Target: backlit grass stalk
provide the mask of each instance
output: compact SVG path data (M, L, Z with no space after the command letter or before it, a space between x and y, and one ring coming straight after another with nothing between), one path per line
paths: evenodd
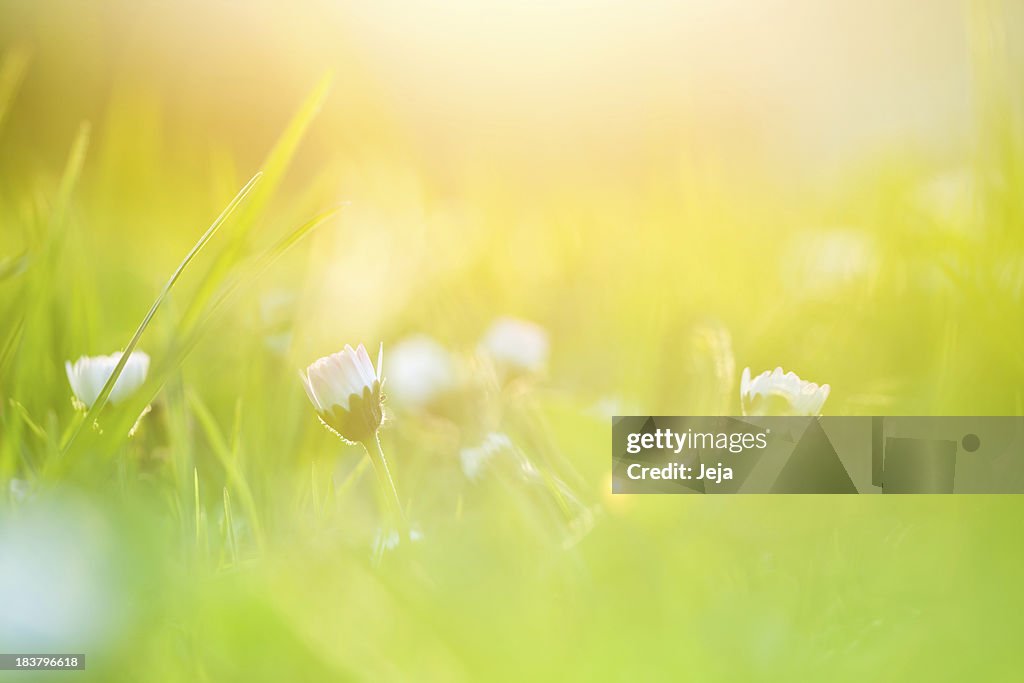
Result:
M158 365L151 374L152 379L141 393L147 403L151 403L162 389L175 369L179 368L201 340L217 313L236 292L249 286L260 278L268 269L302 240L340 212L342 206L336 206L317 215L304 223L257 256L252 258L250 262L238 268L239 273L225 284L207 307L205 314L197 325L183 333L162 356ZM130 425L126 424L107 426L107 433L120 435L126 433Z
M0 64L0 129L4 122L11 103L19 89L30 60L27 50L20 48L13 48L6 51Z
M307 131L319 112L329 92L333 78L332 74L326 73L300 106L268 154L261 166L265 181L253 195L250 205L240 214L235 234L231 235L226 248L218 255L209 271L202 276L196 295L183 314L182 327L188 333L200 322L205 308L232 267L240 259L247 237L279 186Z
M105 404L128 360L143 334L158 310L185 269L222 226L249 193L261 177L261 173L256 173L232 200L195 244L175 270L161 291L125 348L120 360L96 400L87 413L85 418L61 449L62 455L66 455L86 425L92 424Z

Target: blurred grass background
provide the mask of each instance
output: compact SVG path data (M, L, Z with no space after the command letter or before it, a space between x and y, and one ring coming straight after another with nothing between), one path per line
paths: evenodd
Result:
M842 2L530 3L308 2L286 11L270 3L4 3L0 7L0 549L0 651L87 651L89 680L780 680L1019 679L1021 506L1015 497L691 498L608 496L608 414L736 414L739 369L784 367L832 388L826 414L1024 414L1024 195L1019 4L987 2ZM318 425L294 371L350 342L388 347L421 332L468 358L492 320L506 314L540 322L551 336L551 358L543 378L485 392L487 406L446 421L391 406L383 438L411 518L424 537L370 560L379 520L361 451L341 444ZM131 403L105 408L99 424L61 452L76 424L63 361L122 349L183 254L258 169L264 176L175 287L139 343L154 359L148 382ZM467 480L458 453L488 429L502 430L548 479L565 482L579 501L567 501L510 466ZM342 204L287 251L274 247ZM153 407L130 440L126 433L147 402Z

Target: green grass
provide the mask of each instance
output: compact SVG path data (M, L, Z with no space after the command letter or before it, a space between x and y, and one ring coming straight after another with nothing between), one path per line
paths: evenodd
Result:
M795 192L751 169L719 174L685 158L681 174L626 187L569 177L524 197L470 166L456 191L403 157L338 162L312 174L291 164L327 95L329 78L316 86L257 167L242 173L204 165L210 152L131 144L131 131L84 124L69 142L65 165L21 175L5 165L0 204L0 551L33 571L18 575L39 619L12 627L1 613L0 649L88 651L88 680L206 681L749 680L1016 680L1021 664L1021 502L1015 497L615 497L608 495L610 425L594 405L612 396L630 413L737 413L739 369L782 366L833 387L827 414L1024 414L1024 195L1020 113L998 96L1014 89L999 79L998 58L980 47L979 138L954 160L973 182L964 207L921 199L949 164L906 152L847 175L817 195ZM318 423L294 371L347 343L385 343L384 375L392 343L413 332L429 332L464 359L470 380L442 415L425 415L390 405L382 436L410 522L424 537L373 557L381 522L372 470L360 449L343 444ZM539 321L551 332L552 358L545 377L502 386L472 361L479 336L493 318L508 313ZM113 380L87 416L73 409L63 361L123 349L142 348L154 358L146 384L124 404L103 405ZM839 225L869 244L865 268L836 279L820 269L828 257L798 253L816 227ZM503 431L539 472L528 478L510 456L473 482L460 469L458 451L491 430ZM28 57L10 51L0 66L0 127L13 107ZM260 318L263 301L283 289L293 298L281 321ZM142 169L158 169L159 190L120 191ZM267 347L268 334L289 333L284 354ZM61 591L42 592L53 571Z

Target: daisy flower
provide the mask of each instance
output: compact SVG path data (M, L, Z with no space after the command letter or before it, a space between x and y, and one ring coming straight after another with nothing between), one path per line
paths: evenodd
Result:
M67 361L65 366L68 379L77 402L87 410L91 409L106 383L109 379L122 356L122 351L105 356L83 356L73 363ZM113 404L119 403L136 391L145 381L151 361L146 353L134 350L130 355L107 400Z
M764 415L805 416L816 416L820 414L822 407L830 392L830 386L826 384L820 385L802 380L793 372L784 372L780 366L773 371L766 371L751 379L750 367L743 369L740 389L741 407L745 416Z

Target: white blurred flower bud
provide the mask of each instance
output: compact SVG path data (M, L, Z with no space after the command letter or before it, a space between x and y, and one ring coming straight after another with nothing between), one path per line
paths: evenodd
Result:
M495 362L498 366L509 370L523 372L538 372L543 370L547 363L549 351L549 341L547 331L538 324L529 321L508 317L503 317L494 321L483 337L480 346Z
M398 342L389 353L388 397L408 406L417 407L428 403L444 392L453 388L455 384L455 367L451 355L440 343L425 335L416 335Z

